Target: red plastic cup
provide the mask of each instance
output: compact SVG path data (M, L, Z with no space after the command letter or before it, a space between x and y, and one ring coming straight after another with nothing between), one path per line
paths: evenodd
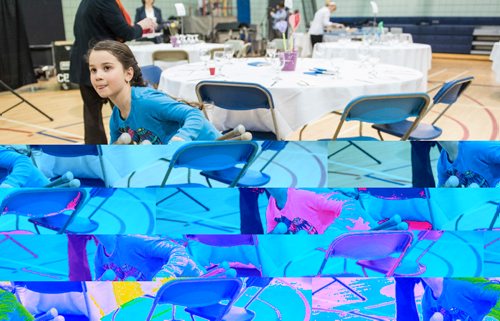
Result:
M216 71L216 68L214 67L209 67L209 71L211 76L214 76Z

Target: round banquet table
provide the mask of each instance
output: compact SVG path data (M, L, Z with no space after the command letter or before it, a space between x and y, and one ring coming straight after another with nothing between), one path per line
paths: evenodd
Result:
M492 68L496 75L496 81L500 83L500 42L496 42L494 46L492 51L490 55L490 60L492 60L493 61Z
M414 43L406 44L380 45L373 45L367 46L360 42L326 42L318 44L313 53L313 58L340 58L356 60L361 50L366 54L379 59L380 63L396 65L415 69L420 71L425 77L431 68L432 56L432 50L430 45ZM323 57L318 57L318 55L323 54Z
M391 65L381 64L371 68L352 61L344 61L338 66L332 65L330 60L321 59L299 58L296 71L283 71L277 74L272 66L261 57L251 59L234 59L232 63L224 65L218 76L210 76L208 70L203 63L187 64L173 67L163 71L158 89L163 91L172 96L192 101L197 101L195 90L196 83L204 80L232 81L257 83L267 88L271 93L273 98L280 137L284 138L294 131L311 122L319 119L327 113L337 110L343 110L347 103L354 98L364 95L383 94L426 91L426 84L423 74L417 70ZM226 130L242 123L249 130L273 131L273 127L271 118L268 110L262 109L247 111L229 111L218 108L208 108L209 119L220 130ZM340 77L324 74L304 74L314 68L324 68L330 70L339 69Z
M160 50L184 50L188 52L190 62L201 62L199 52L201 49L212 50L210 49L224 48L224 44L204 43L195 44L187 45L173 48L171 44L159 44L137 45L129 45L129 47L133 53L139 65L139 66L152 65L153 63L153 57L152 59L153 52Z

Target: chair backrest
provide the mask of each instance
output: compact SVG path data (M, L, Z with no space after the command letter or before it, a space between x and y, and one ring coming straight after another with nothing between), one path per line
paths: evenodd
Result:
M418 198L426 199L431 198L427 188L403 188L405 189L398 188L357 188L358 192L367 194L377 198L389 200L404 200Z
M367 96L363 96L356 98L348 103L344 110L339 124L333 138L336 139L339 133L344 121L356 120L376 124L383 124L396 123L405 120L410 117L417 117L412 125L401 139L406 140L410 134L419 123L427 108L430 102L429 96L425 93L408 93L404 94L375 95Z
M30 145L30 148L34 150L39 150L46 154L59 157L69 157L94 156L102 156L102 150L100 145Z
M435 223L434 215L430 199L431 198L430 193L428 188L403 188L405 189L397 188L358 188L358 193L363 193L380 199L389 200L399 200L420 199L424 199L426 202L429 215L430 222L433 226ZM363 203L362 198L358 197L359 200L363 208L365 207Z
M185 60L189 63L189 54L187 51L179 49L180 50L160 50L154 51L152 55L153 57L153 61L157 60L170 62L181 61Z
M170 304L182 306L190 308L202 307L214 305L226 300L229 302L220 310L220 317L215 320L220 320L229 310L238 296L242 286L241 280L236 278L187 278L185 279L175 279L167 282L159 289L152 307L146 320L147 321L151 320L154 310L158 304Z
M218 107L231 110L252 110L261 108L266 109L274 109L274 104L271 93L264 87L255 83L232 82L220 81L200 81L196 87L196 91L199 102L215 104Z
M223 52L224 50L225 49L220 47L218 48L213 48L209 50L210 54L210 58L213 59L214 59L214 53L217 52Z
M57 282L38 281L24 282L19 282L17 281L12 284L17 287L22 287L34 292L45 294L57 294L73 292L82 293L84 298L86 311L86 316L90 319L91 312L90 311L90 307L88 299L87 288L85 282L77 282L73 281Z
M243 40L236 40L230 39L225 42L225 45L228 45L232 47L236 56L239 56L242 49L245 44Z
M406 231L385 231L375 232L360 232L343 234L335 239L330 245L326 253L326 257L339 257L355 259L366 259L364 260L385 258L397 253L404 253L412 243L413 237L413 233Z
M240 50L237 55L237 58L243 58L247 57L248 54L251 50L251 43L246 43Z
M172 157L167 172L161 185L162 188L165 184L173 168L184 167L199 170L221 170L231 168L237 165L244 164L240 173L229 186L234 187L240 178L244 175L255 156L258 149L257 143L250 141L213 141L211 142L193 142L187 143L178 148Z
M0 214L13 214L21 216L40 217L50 215L57 215L69 210L76 211L83 205L87 195L87 190L79 188L65 188L63 189L19 189L7 195L2 202L0 206Z
M218 81L201 81L196 86L196 92L199 102L213 104L217 107L229 110L244 111L259 109L266 109L270 110L271 115L274 128L278 140L280 139L279 132L274 110L274 102L271 93L264 87L259 84L253 83Z
M42 293L47 294L57 294L71 292L77 292L84 293L87 291L86 287L85 282L69 282L71 281L63 282L55 282L41 281L21 282L17 281L13 283L17 287L22 287L34 292Z
M30 145L31 150L38 150L46 154L51 155L57 157L72 157L93 156L97 156L99 160L100 167L102 175L102 180L107 187L108 182L107 179L107 174L105 168L103 157L102 147L99 145Z
M456 102L459 97L470 85L474 77L468 77L459 79L444 83L443 85L433 98L433 103L436 104L441 103L448 104L452 104Z
M155 88L157 88L160 81L162 70L160 67L153 65L142 66L141 69L142 75L144 80L148 86Z

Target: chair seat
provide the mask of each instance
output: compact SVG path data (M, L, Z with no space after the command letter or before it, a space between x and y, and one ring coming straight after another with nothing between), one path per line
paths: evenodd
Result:
M253 187L262 186L266 184L270 181L270 176L262 172L252 170L248 170L244 175L238 182L237 186L242 187ZM210 179L213 179L227 184L231 184L234 180L240 173L241 169L236 167L233 167L228 169L216 171L202 171L200 174Z
M420 123L411 133L409 137L410 140L429 140L434 139L438 137L442 134L442 129L438 127L428 124ZM404 135L408 130L412 126L413 122L405 120L397 123L372 125L372 128L388 134L400 137Z
M62 214L52 216L36 218L30 218L29 222L39 226L58 231L65 225L70 217L70 215ZM100 226L96 221L85 218L79 217L75 217L69 226L65 230L66 233L85 234L94 232Z
M369 136L356 136L354 137L347 137L337 138L336 141L379 141L377 138ZM320 139L320 141L330 141L333 139Z
M396 264L397 258L390 257L381 259L373 260L358 260L357 264L368 269L376 271L385 274ZM414 262L408 261L410 262L401 262L399 266L395 270L394 276L417 276L423 274L426 270L426 266L422 264Z
M220 315L222 314L226 307L220 304L217 304L208 306L195 308L186 308L185 311L193 315L199 316L206 319L211 320L209 321L217 320ZM243 308L232 306L229 311L223 316L222 321L248 321L252 320L255 316L254 312Z

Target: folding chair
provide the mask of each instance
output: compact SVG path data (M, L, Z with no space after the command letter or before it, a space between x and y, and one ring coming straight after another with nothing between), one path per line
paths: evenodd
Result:
M358 188L359 197L358 198L362 207L366 210L361 194L365 194L380 199L389 201L394 200L422 199L426 201L429 217L430 229L435 225L435 219L430 200L430 196L429 189L425 188L403 188L405 189L397 188ZM421 229L419 228L413 228L414 226L418 227L419 223L409 221L409 229ZM387 218L388 218L394 214L390 213Z
M142 75L145 82L148 86L156 89L158 86L160 81L162 70L161 68L155 65L148 65L146 66L142 66L141 69Z
M189 245L193 241L201 243L207 245L217 247L251 246L254 247L256 256L257 264L258 265L255 269L249 268L234 268L236 271L238 276L262 276L262 261L258 246L258 239L256 235L246 234L238 234L216 235L186 235L188 242L187 248L193 257L193 254Z
M242 286L241 280L236 278L190 278L188 279L175 279L164 284L160 289L157 294L147 317L146 321L152 320L154 312L157 306L161 304L172 304L172 321L175 321L175 306L177 305L186 307L185 311L189 313L193 321L195 315L213 321L227 321L231 320L248 321L254 319L255 313L246 309L233 306Z
M190 62L189 54L186 50L179 49L175 50L158 50L153 52L152 56L154 65L158 66L162 69L170 68L171 67L182 64L186 64Z
M378 131L380 137L382 132L399 137L404 137L411 128L410 134L407 138L411 140L430 140L439 137L442 133L442 129L434 125L458 99L463 92L469 87L474 77L468 77L466 78L460 79L444 83L442 87L433 98L433 103L426 113L426 114L436 105L442 103L447 105L443 111L441 111L431 124L426 124L421 122L414 128L412 121L404 120L396 123L380 124L373 125L372 127Z
M237 165L242 165L229 183L229 187L234 187L247 171L256 154L258 147L257 143L250 141L229 141L219 142L216 141L212 142L193 142L187 143L178 148L170 160L163 158L159 160L169 162L169 166L160 186L161 187L206 187L205 185L192 183L190 181L190 175L188 175L188 184L165 185L171 173L174 168L186 168L212 172L216 173L218 171L233 168ZM130 187L131 175L128 182Z
M224 44L232 47L234 51L234 56L239 57L243 48L245 44L243 40L239 40L229 39Z
M338 138L344 122L355 120L376 124L388 124L400 122L410 117L416 117L406 132L401 135L401 140L406 140L424 115L430 102L429 96L425 93L407 93L403 94L375 95L358 97L348 103L343 112L340 121L332 138L334 140L377 140L376 138L362 135L362 127L360 124L359 136L355 137L346 137Z
M67 188L65 189L20 189L6 196L0 206L0 215L11 214L16 215L16 229L19 230L19 216L24 216L29 217L28 221L33 224L37 232L40 233L38 225L55 231L59 234L66 233L91 233L97 229L98 223L88 218L77 217L83 206L87 193L85 189L79 189Z
M264 141L261 146L261 150L254 159L258 159L265 151L273 151L275 152L263 166L257 171L250 169L240 178L236 186L241 187L256 187L265 185L270 181L271 177L263 171L267 168L278 155L286 146L289 143L285 141ZM205 171L200 174L205 176L209 185L210 185L210 179L222 182L228 184L234 179L235 175L239 172L239 168L235 167L218 171Z
M283 139L279 134L279 130L274 109L275 109L273 99L271 93L264 87L255 83L232 82L226 81L201 81L196 86L196 92L199 102L213 104L218 107L223 109L235 111L249 111L259 109L267 109L270 113L273 125L273 131L251 131L254 140L279 140ZM246 129L256 125L242 123Z
M69 281L61 282L43 282L39 281L27 282L16 282L12 282L15 287L21 287L31 291L43 294L53 294L76 293L82 293L85 305L85 311L86 315L78 314L59 314L64 317L66 321L90 321L90 317L91 313L89 299L87 290L85 282L74 282ZM21 302L20 298L17 299Z
M347 141L348 144L340 149L328 155L328 159L329 159L334 156L351 146L354 147L373 160L378 164L381 164L381 161L376 158L371 154L357 144L353 141ZM339 139L337 140L341 140L343 139Z
M387 262L391 257L389 269L383 271L386 277L391 277L401 262L413 240L413 233L406 231L381 231L377 232L360 232L344 234L336 238L330 245L325 254L325 256L318 271L317 276L324 276L323 271L330 257L340 257L344 258L344 275L353 276L352 274L348 274L347 267L347 259L356 259L358 265L362 266L364 275L367 276L365 269L371 269L377 271L381 271L376 260L383 259ZM396 254L400 254L396 258L391 256Z
M78 177L83 187L108 187L107 176L104 163L102 149L100 145L30 145L32 150L38 150L44 153L55 157L70 158L77 158L85 156L94 156L98 157L100 170L102 174L102 178L96 178Z

